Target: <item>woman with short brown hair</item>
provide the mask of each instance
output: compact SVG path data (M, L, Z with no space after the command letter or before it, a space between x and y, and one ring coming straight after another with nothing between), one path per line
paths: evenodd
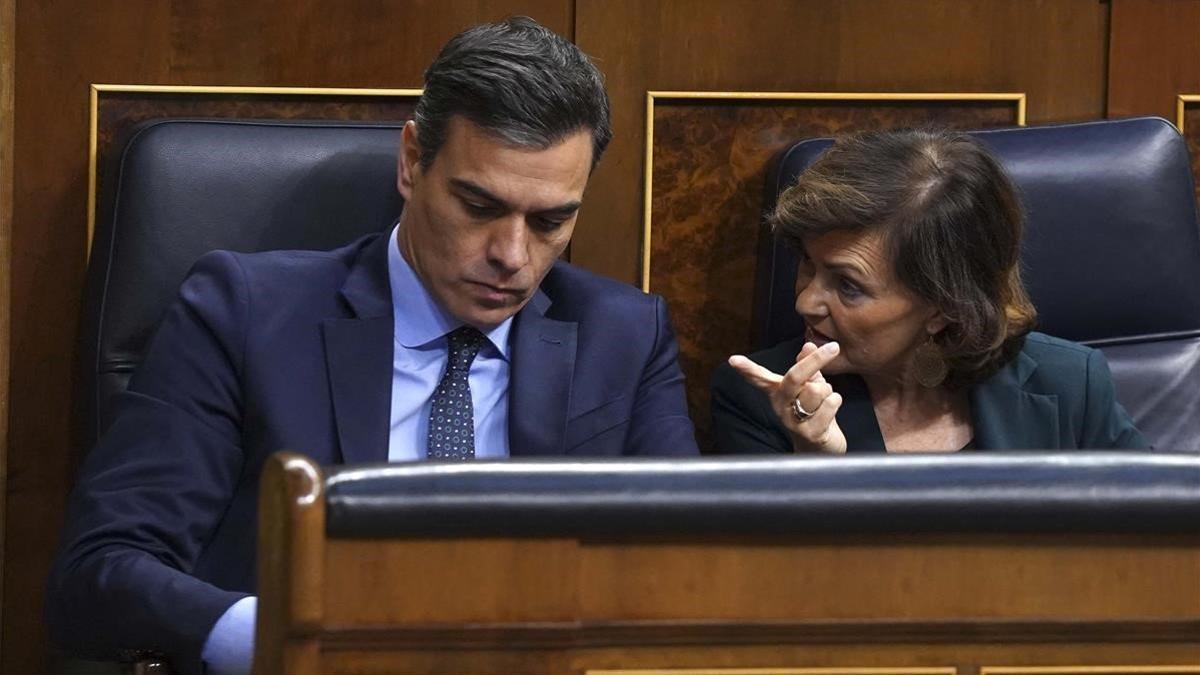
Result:
M796 311L806 320L806 335L751 356L735 356L714 375L713 429L719 451L737 453L871 450L896 452L1023 448L1142 448L1148 445L1114 397L1110 373L1101 352L1031 331L1037 316L1020 280L1019 254L1024 218L1015 190L997 161L978 140L958 132L909 130L843 136L783 193L770 219L774 232L797 251Z

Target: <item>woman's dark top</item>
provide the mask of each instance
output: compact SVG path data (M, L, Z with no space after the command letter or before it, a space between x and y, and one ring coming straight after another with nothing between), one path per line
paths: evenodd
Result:
M1101 351L1035 332L1028 335L1020 352L996 373L968 390L974 436L967 448L986 450L1021 449L1142 449L1150 447L1116 399L1109 369ZM731 454L792 453L790 436L771 408L767 395L748 383L729 364L722 364L714 375L712 389L712 422L717 453ZM856 375L839 375L826 378L845 400L836 417L847 441L849 451L885 451L884 441L865 382ZM780 375L793 365L804 340L800 337L749 356L752 360Z

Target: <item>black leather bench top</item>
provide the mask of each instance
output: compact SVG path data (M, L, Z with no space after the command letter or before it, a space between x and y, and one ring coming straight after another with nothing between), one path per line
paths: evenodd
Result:
M1179 453L1088 452L1026 453L672 460L510 460L447 464L428 462L333 468L327 478L327 533L335 538L428 535L575 536L632 535L980 532L1200 533L1200 455Z

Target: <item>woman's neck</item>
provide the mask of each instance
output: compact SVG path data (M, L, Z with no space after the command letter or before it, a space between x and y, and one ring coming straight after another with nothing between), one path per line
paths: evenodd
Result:
M965 391L953 391L945 387L926 387L916 382L897 378L877 377L864 377L888 452L939 451L957 451L969 442L973 434L970 419L969 401Z

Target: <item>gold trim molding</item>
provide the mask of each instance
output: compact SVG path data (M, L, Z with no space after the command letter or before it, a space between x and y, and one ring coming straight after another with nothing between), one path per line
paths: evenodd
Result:
M1200 94L1181 94L1177 96L1177 108L1176 127L1181 134L1184 132L1186 108L1188 104L1200 104Z
M126 84L90 84L89 133L87 220L87 235L85 253L85 261L90 255L95 228L97 188L98 118L100 96L107 93L132 93L174 95L183 94L289 96L391 97L420 98L423 89L323 88L311 87L202 86Z
M1001 665L985 665L979 668L979 675L1193 675L1200 674L1200 665L1042 665L1015 665L1008 667Z
M916 101L983 102L992 101L1011 102L1016 105L1015 124L1023 127L1026 122L1026 95L1022 93L913 93L847 92L741 92L719 91L646 91L646 118L644 164L642 257L641 263L641 289L649 293L652 219L651 218L653 190L654 109L657 101L685 100L742 101Z
M649 670L644 669L626 670L584 670L584 675L955 675L959 671L952 667L945 668L661 668Z

